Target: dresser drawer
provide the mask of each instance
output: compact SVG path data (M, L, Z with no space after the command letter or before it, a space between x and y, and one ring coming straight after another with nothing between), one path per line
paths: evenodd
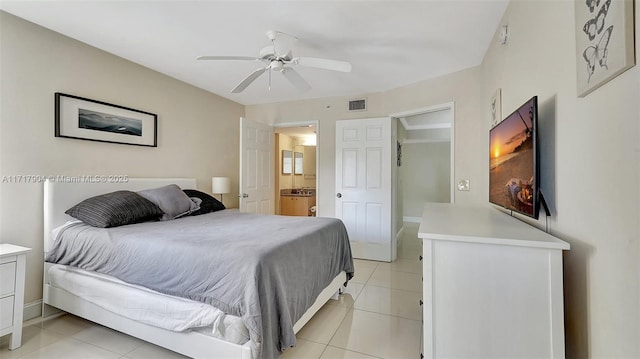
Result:
M14 293L15 287L16 262L10 262L8 263L0 264L0 298Z
M0 330L13 326L14 299L14 296L10 296L5 298L0 299Z

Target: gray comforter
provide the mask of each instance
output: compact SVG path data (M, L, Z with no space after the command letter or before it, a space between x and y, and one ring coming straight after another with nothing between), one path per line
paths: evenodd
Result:
M318 294L344 269L350 279L354 271L347 231L339 219L325 218L270 216L249 214L226 210L199 216L188 217L166 222L149 222L106 229L91 227L82 223L69 226L61 231L45 261L74 266L114 276L126 282L144 286L162 293L183 297L210 304L227 313L241 317L249 330L253 353L256 358L278 357L281 351L295 344L293 325L313 303Z

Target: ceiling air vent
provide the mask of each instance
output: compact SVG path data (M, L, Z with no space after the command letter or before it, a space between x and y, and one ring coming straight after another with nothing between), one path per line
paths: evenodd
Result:
M366 110L366 99L356 99L358 100L353 100L349 101L349 111L361 111Z

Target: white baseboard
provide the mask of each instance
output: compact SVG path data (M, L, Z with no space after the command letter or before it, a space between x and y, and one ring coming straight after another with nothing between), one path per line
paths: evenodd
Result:
M404 231L404 226L402 226L398 231L396 235L396 242L399 241Z
M403 222L416 223L420 223L421 221L421 217L414 217L404 216L403 218Z
M42 299L29 303L24 304L23 314L23 321L26 321L34 318L39 317L42 315Z
M353 258L388 262L392 261L389 245L385 245L376 243L350 241Z

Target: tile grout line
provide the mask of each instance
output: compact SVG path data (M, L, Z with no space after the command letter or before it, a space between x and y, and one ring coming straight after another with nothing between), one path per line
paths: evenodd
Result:
M325 349L325 352L327 348L330 347L337 349L344 350L344 351L357 353L363 355L365 355L372 358L379 359L385 359L385 358L369 354L362 352L356 351L354 350L341 348L336 346L328 345L327 346Z
M123 354L117 353L110 349L108 349L92 343L86 342L77 338L74 338L73 335L71 335L67 337L63 340L71 340L82 343L83 344L91 345L93 347L104 350L109 351L107 352L122 356L127 354Z
M334 338L340 327L342 325L349 314L349 312L351 312L355 309L351 306L344 317L342 319L340 323L336 328L334 332L328 342L327 345L328 346ZM358 296L360 295L366 286L371 276L378 266L376 262L375 266L370 275L365 283L363 283L363 287ZM340 349L347 350L346 348L343 348L335 347ZM355 299L354 301L354 306L355 304Z
M82 340L75 338L74 339L72 335L65 339L69 339L85 344L107 351L111 353L113 353L121 357L123 354L118 353L111 350L92 343L86 342Z
M355 302L362 292L363 291L366 284L358 283L353 282L355 283L354 284L362 285L363 287L359 292L352 304L348 306L344 306L342 305L329 302L325 305L329 305L342 307L347 309L347 314L349 313L348 312L354 309L353 306ZM310 339L304 338L298 338L300 339L318 344L325 345L325 349L323 351L322 355L326 349L328 345L328 343L323 343L315 341ZM329 341L330 342L333 337L344 320L345 317L346 319L346 313L345 316L336 329ZM296 339L298 339L297 337L296 335ZM341 294L342 295L345 293ZM341 349L343 348L338 348Z
M41 331L46 331L50 334L54 334L60 337L55 343L64 340L69 339L89 345L118 355L121 357L129 354L143 345L149 342L146 342L124 354L119 353L112 350L78 338L74 337L76 335L80 333L84 330L91 328L93 326L97 326L106 328L95 323L82 319L84 321L91 324L86 328L84 328L76 333L70 334L65 334L52 330L46 328L42 325ZM130 337L128 334L115 331L118 333ZM78 317L72 316L76 318Z
M27 355L31 354L44 348L45 347L55 344L62 341L66 339L64 335L54 331L46 331L48 335L54 336L56 339L50 343L44 345L40 345L36 347L29 351L25 351L25 352L16 357L16 359L25 357ZM38 334L42 336L42 332L46 330L41 325L41 323L36 323L39 325L29 325L39 329L40 333ZM24 340L25 339L23 336L23 343L19 349L26 347ZM24 327L23 332L24 334Z
M323 350L318 358L318 359L322 358L322 357L326 351L329 346L327 343L326 345L325 345Z
M349 312L355 311L354 310L352 307L345 315L342 319L340 323L336 328L331 337L326 345L329 346L331 342L334 338L340 328L349 314ZM347 350L349 349L336 347L337 348L345 350ZM326 351L326 348L325 349Z
M357 308L354 307L353 310L354 310L371 313L375 314L388 316L393 318L404 319L419 322L421 323L422 319L416 319L408 318L396 315L384 313L382 313L370 310Z
M36 347L31 350L25 350L25 352L17 356L16 359L22 358L27 355L31 354L47 346L58 342L64 338L59 338L54 341L53 342L43 346L40 346ZM21 349L25 347L25 343L22 343L21 347L15 350L17 350ZM7 348L6 352L10 352L8 348ZM25 339L23 336L23 340Z
M416 291L404 289L395 288L389 287L385 287L380 285L372 284L367 284L367 285L372 287L381 288L398 291L410 293L417 293L421 294L423 293L422 288L420 291ZM364 288L363 288L361 292L364 291Z

